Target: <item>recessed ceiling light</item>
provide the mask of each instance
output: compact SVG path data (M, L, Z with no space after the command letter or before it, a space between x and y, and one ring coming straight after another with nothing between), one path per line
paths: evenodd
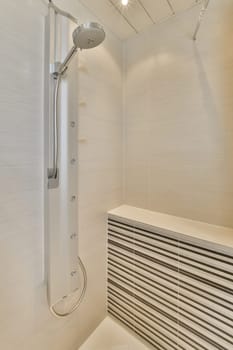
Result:
M121 0L122 5L127 6L129 2L129 0Z

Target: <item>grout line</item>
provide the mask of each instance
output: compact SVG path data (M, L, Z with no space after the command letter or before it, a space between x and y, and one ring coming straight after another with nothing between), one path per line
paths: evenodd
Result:
M126 201L126 135L127 137L126 128L126 65L127 67L126 58L126 45L123 41L122 50L122 200L124 204Z

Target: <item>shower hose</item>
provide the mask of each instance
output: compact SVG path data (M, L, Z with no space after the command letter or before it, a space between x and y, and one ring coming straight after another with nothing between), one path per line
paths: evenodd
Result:
M77 301L73 307L69 311L64 313L56 311L55 309L55 305L50 306L50 310L55 317L61 318L66 317L70 315L78 308L82 301L85 295L87 287L87 275L85 267L82 261L79 256L78 261L79 265L82 272L83 278L83 285L81 293ZM68 297L72 295L73 294L70 294L66 296Z

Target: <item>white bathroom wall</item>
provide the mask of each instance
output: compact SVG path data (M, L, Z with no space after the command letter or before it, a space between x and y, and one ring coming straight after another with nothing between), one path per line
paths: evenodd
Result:
M232 18L233 12L233 0L212 0L200 31L197 42L191 40L199 13L199 7L191 10L159 25L155 26L145 33L128 40L125 46L126 67L125 72L125 123L126 127L125 148L125 202L132 205L216 224L233 226L233 121L232 117L233 105L233 48L232 44L233 26Z
M79 248L80 254L87 268L88 280L87 295L79 310L64 320L54 318L48 309L44 279L43 194L43 82L44 18L46 11L45 1L34 0L9 1L5 0L0 3L0 40L1 44L0 115L1 120L0 137L0 313L0 339L1 349L8 350L42 350L76 350L83 341L105 316L106 266L106 223L105 218L107 210L120 204L121 200L121 66L121 44L108 30L106 40L101 47L80 54L79 63L79 89L75 103L82 101L79 106L79 131L78 140L80 169L79 174L79 237L80 241ZM57 1L57 5L69 10L82 21L95 18L75 0Z

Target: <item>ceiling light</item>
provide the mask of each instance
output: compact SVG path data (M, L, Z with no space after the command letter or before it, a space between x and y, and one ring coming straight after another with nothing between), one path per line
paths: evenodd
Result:
M129 1L130 0L121 0L122 5L127 6Z

